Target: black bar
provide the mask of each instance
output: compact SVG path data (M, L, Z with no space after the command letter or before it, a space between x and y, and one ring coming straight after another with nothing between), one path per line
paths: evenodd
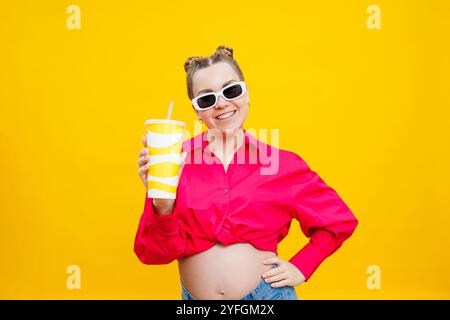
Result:
M387 317L396 316L423 316L428 319L433 314L446 319L450 305L449 300L316 300L276 301L266 300L262 301L206 300L187 301L177 300L1 300L0 307L4 314L9 311L16 317L23 313L30 312L35 316L41 315L58 314L64 319L67 315L80 317L93 316L119 316L124 319L129 319L138 313L148 319L158 318L163 319L298 319L305 319L310 316L317 317L355 318L362 319L375 316L383 320Z

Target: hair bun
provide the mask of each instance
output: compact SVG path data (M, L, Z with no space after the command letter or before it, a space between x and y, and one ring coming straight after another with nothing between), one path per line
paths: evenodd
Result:
M197 56L193 56L188 58L187 58L184 64L184 70L187 72L201 57Z
M225 55L231 57L229 58L233 58L233 49L230 47L223 45L222 45L218 47L215 52L216 55Z

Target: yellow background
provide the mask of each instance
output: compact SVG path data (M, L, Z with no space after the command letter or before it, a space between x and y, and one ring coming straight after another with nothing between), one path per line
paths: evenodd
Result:
M164 117L170 100L174 101L173 118L184 121L192 131L195 115L186 94L183 64L188 55L210 55L219 44L231 45L244 72L251 96L251 106L245 128L280 128L280 148L295 151L339 193L361 222L357 230L341 249L323 263L308 282L296 287L300 299L450 299L449 172L449 20L450 4L446 1L281 1L272 2L155 1L3 1L0 7L0 142L1 146L0 233L0 299L181 299L176 261L168 265L142 265L132 251L133 241L144 202L145 191L136 171L144 119ZM280 257L287 260L307 242L294 220L289 235L279 246ZM81 290L69 290L66 286L66 267L77 264L81 269ZM381 7L381 30L368 30L366 7L372 3ZM81 7L81 30L68 30L66 8L72 4ZM369 290L366 284L370 264L381 267L381 289Z

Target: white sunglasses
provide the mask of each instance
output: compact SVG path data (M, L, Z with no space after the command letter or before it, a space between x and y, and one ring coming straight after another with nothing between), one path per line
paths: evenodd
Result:
M225 100L230 101L237 99L244 95L247 91L246 85L244 81L238 81L240 82L233 83L225 87L221 90L217 92L209 92L201 95L192 99L192 103L195 109L201 111L209 109L214 107L217 103L220 96L222 96Z

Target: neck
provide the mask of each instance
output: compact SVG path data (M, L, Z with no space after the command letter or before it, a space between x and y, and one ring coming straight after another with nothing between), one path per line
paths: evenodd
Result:
M224 132L220 130L214 129L209 129L206 133L206 138L208 142L208 146L211 151L215 153L220 152L226 154L234 154L240 147L244 142L244 132L242 128L231 130L227 130Z

